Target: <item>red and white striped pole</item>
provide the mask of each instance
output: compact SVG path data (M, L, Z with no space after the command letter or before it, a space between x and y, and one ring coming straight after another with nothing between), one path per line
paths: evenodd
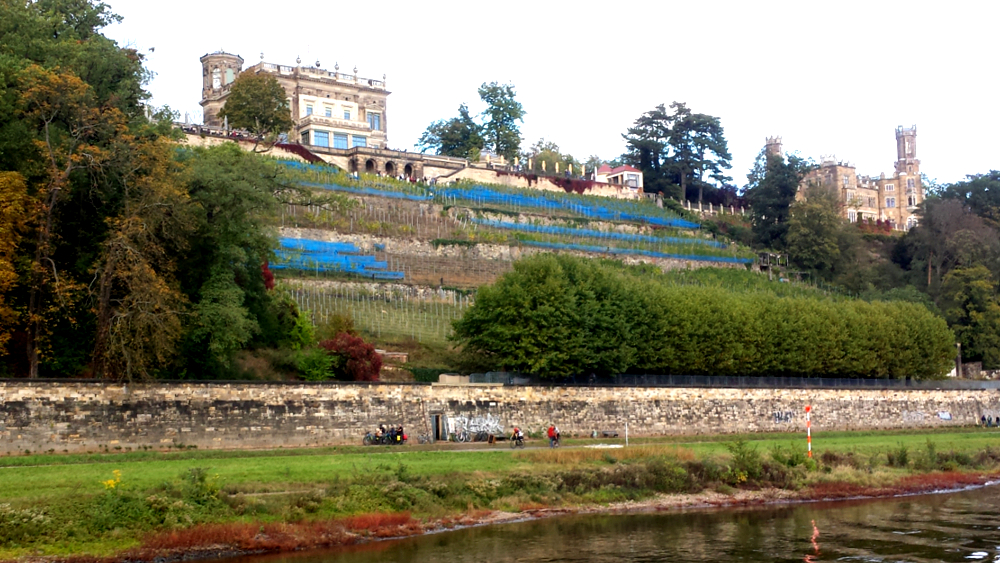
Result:
M812 459L811 436L811 422L810 420L811 406L807 405L805 408L806 417L807 439L807 445L808 457Z

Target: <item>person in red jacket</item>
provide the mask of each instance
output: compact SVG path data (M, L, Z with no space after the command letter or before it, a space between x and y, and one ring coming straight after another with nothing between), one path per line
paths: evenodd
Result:
M550 448L554 448L556 440L556 430L553 424L549 426L547 434L549 439L550 444Z

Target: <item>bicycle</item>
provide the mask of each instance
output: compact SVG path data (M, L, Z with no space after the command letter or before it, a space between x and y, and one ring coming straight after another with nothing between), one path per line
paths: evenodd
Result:
M456 442L469 442L471 439L469 432L465 430L460 431L454 434L454 438Z
M418 435L418 443L421 444L428 444L432 443L432 439L430 435L426 434L421 434L423 435Z
M512 436L509 440L511 449L518 448L524 448L525 446L524 440L523 436L518 436L514 437Z

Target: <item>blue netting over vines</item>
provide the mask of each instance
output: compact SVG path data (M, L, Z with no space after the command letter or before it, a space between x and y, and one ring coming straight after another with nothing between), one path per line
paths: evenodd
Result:
M434 198L429 195L420 195L395 191L390 191L385 189L364 187L348 187L335 184L318 183L310 182L299 182L302 186L318 188L334 191L351 193L359 195L411 200L412 201L428 201Z
M545 242L539 241L520 241L523 245L547 248L558 250L568 250L617 255L637 255L662 258L733 263L753 263L753 258L742 258L727 256L714 256L687 254L678 254L658 252L649 250L574 244Z
M472 218L472 222L486 226L503 229L546 234L575 236L624 241L675 244L683 244L702 245L717 248L726 248L725 244L713 240L675 237L658 237L646 235L602 231L591 229L577 228L548 225L535 225L529 224L480 219Z
M679 218L674 212L658 208L646 202L634 200L621 200L603 197L500 186L445 187L420 184L393 183L365 176L359 179L335 171L328 167L291 161L280 161L287 167L302 173L301 185L311 187L368 196L423 201L433 200L440 203L467 201L482 205L500 205L518 208L529 208L547 211L567 211L598 220L643 222L654 226L693 229L700 228L697 223ZM327 179L335 182L322 182Z
M404 276L403 272L389 271L387 262L379 260L374 256L360 254L360 250L352 243L319 241L309 239L283 238L278 239L280 248L275 250L276 262L269 266L273 269L291 269L315 272L338 272L354 274L374 279L389 280L401 280Z
M596 198L576 197L555 192L511 193L481 186L475 186L471 188L444 188L438 190L437 195L458 200L551 210L563 210L570 211L589 218L612 221L634 221L662 227L689 228L700 228L697 223L674 217L669 217L664 211L633 200L615 200L603 197L599 203Z

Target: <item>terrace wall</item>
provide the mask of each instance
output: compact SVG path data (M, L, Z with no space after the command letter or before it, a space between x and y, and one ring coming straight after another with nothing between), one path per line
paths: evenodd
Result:
M359 444L364 433L380 424L402 424L410 435L430 433L435 414L452 421L468 420L502 426L506 432L513 423L533 431L554 422L566 434L589 434L592 430L623 430L627 422L631 435L662 435L804 430L804 405L813 406L812 426L818 442L827 430L848 430L937 427L975 424L981 415L1000 415L1000 393L996 390L874 390L592 387L528 387L524 386L361 383L197 383L115 384L96 381L0 380L0 452L37 451L94 451L102 447L114 448L165 447L184 444L205 448L258 448L315 446L331 444Z

